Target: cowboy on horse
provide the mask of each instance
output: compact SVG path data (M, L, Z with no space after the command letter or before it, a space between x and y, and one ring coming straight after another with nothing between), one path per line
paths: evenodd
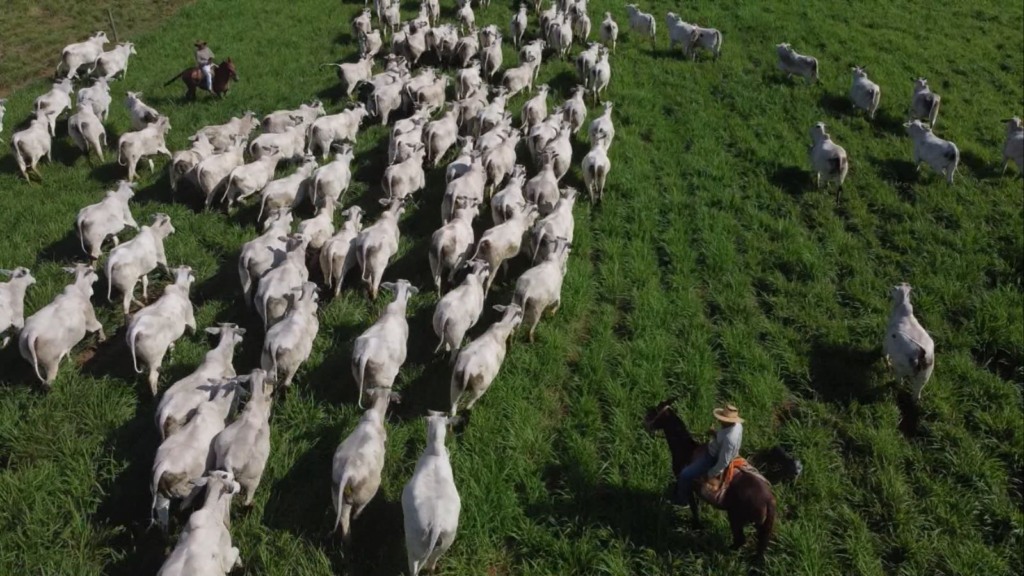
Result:
M195 44L195 58L197 65L202 71L205 83L205 89L212 92L212 86L213 76L212 69L214 65L214 54L205 41L197 41Z
M702 476L708 479L718 479L739 454L742 442L744 420L740 416L737 408L730 403L723 408L713 409L713 417L722 425L716 434L713 429L709 429L709 433L715 433L715 438L709 442L705 451L699 455L679 473L674 502L679 505L689 505L693 496L695 480Z

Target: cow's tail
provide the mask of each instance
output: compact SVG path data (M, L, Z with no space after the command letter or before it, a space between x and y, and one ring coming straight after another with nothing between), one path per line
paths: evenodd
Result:
M817 59L812 59L811 63L812 73L812 77L815 82L819 81L819 67Z
M720 55L721 48L722 44L722 35L720 31L716 30L714 32L714 50L716 58Z
M346 510L346 505L344 501L345 492L351 479L350 473L346 470L343 474L339 482L337 496L337 508L335 530L341 525L343 514ZM342 536L343 539L347 537L347 533L343 531Z
M122 141L118 143L118 153L117 158L118 164L122 166L127 166L123 159L124 154L123 153L123 148L125 143L126 142Z
M437 347L434 352L436 354L440 352L445 346L445 339L446 332L449 322L449 318L446 317L443 322L441 326L440 333L440 341Z
M359 389L358 396L358 405L360 409L363 409L362 401L363 399L363 390L365 375L366 365L368 361L367 355L365 353L360 355L357 379L358 389Z
M441 287L441 275L442 265L443 247L444 249L443 243L438 243L434 256L436 261L436 270L433 279L439 291L440 291Z
M257 218L257 222L262 221L262 217L266 206L268 196L265 194L263 194L261 200L260 212Z
M937 116L939 112L941 101L937 94L933 100L932 105L929 111L929 125L934 129L937 120Z
M27 348L30 353L35 373L40 381L46 381L41 374L39 368L38 357L36 347L38 336L33 333L30 336L27 342Z
M533 253L530 260L534 263L536 263L536 259L541 247L543 244L546 234L546 230L542 227L538 235L534 240L534 248Z
M76 220L76 226L78 234L80 241L80 245L84 253L88 253L84 244L84 238L83 223L81 217Z
M107 279L107 296L108 302L112 302L111 297L111 291L113 282L112 275L113 265L111 260L108 256L105 267L105 272Z
M137 374L142 372L139 368L137 361L136 347L137 345L137 338L139 334L139 330L134 329L129 332L128 337L128 343L131 351L133 362L134 368Z
M359 248L360 248L360 259L362 262L361 279L365 282L370 282L371 279L368 275L369 269L367 257L368 246L365 244L361 244Z
M880 96L881 96L879 88L875 88L872 92L872 110L877 111L880 101Z

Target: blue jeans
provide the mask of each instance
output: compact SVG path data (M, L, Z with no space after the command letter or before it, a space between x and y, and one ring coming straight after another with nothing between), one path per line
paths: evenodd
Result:
M707 473L715 464L716 459L706 451L702 455L685 467L678 476L676 496L679 504L683 505L690 504L693 491L693 482L699 477Z

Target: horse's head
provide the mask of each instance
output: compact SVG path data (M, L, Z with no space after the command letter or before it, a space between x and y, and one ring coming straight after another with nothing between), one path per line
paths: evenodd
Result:
M219 68L226 70L227 74L229 78L235 81L239 80L236 70L235 66L231 58L229 57L220 64Z
M664 429L669 420L668 416L675 414L672 405L677 398L672 397L647 410L644 419L644 426L647 432L653 435L655 431Z

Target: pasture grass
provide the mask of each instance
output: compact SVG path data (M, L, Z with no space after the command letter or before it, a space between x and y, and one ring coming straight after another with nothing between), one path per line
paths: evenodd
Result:
M606 200L596 208L582 198L575 209L576 233L559 314L542 320L535 345L516 337L500 376L462 431L447 440L463 505L459 535L439 567L445 575L743 574L755 567L768 574L1010 574L1024 563L1024 426L1021 391L1024 380L1024 231L1019 174L998 175L1004 119L1024 108L1024 7L986 0L964 4L866 1L840 7L825 3L647 2L660 27L656 47L630 34L621 4L595 0L589 5L595 31L604 11L611 10L622 28L609 91L617 130ZM105 303L102 278L94 302L111 339L100 346L88 338L63 365L52 393L43 394L14 346L0 352L0 573L37 574L154 574L173 544L148 531L149 473L158 438L152 423L155 402L129 365L119 306ZM352 341L384 309L355 288L323 303L315 349L285 398L274 406L271 458L252 510L235 509L231 531L249 574L399 574L405 570L400 494L424 445L424 411L447 408L449 369L429 325L434 303L425 249L439 220L444 171L434 170L418 203L403 217L401 248L385 279L407 278L424 291L410 302L410 357L396 385L405 398L389 418L388 454L381 491L354 526L354 546L347 556L329 533L334 521L329 492L332 453L360 417L348 365ZM120 96L130 88L171 118L170 148L181 149L194 130L252 109L262 114L320 97L333 113L343 106L333 72L317 64L354 57L349 23L362 4L320 0L221 2L199 0L169 15L178 2L127 2L120 8L161 24L131 38L138 50L125 81L117 84L108 129L111 143L129 127ZM767 560L758 567L750 549L731 553L725 517L705 508L705 527L697 530L662 495L671 478L665 442L642 432L643 410L674 394L682 418L696 431L708 427L713 406L734 401L747 419L744 450L757 463L772 446L781 445L801 459L805 473L794 483L776 483L780 520ZM28 314L48 303L69 280L60 267L81 258L72 227L77 209L94 202L124 173L114 160L88 161L72 147L61 121L52 164L42 164L42 183L21 181L9 152L0 158L0 267L29 266L38 280L26 299ZM144 170L132 210L141 224L154 212L170 213L177 232L165 242L169 261L192 265L199 279L192 291L200 327L231 320L251 329L234 362L240 373L257 366L262 333L241 302L235 269L239 246L257 234L253 208L231 215L198 212L193 198L172 203L162 159L153 175ZM884 369L880 343L889 312L888 287L911 282L916 313L936 342L937 368L918 411ZM957 142L963 159L954 187L926 169L915 175L901 122L917 75L927 76L944 101L936 133ZM30 61L56 60L60 46L102 27L105 14L93 7L87 18L2 19L7 86L39 70ZM191 42L206 37L219 58L233 56L242 79L225 99L182 103L183 86L162 83L191 62ZM850 154L852 168L842 203L813 188L806 166L807 128L821 119ZM376 215L387 130L372 123L359 135L353 185L346 197ZM723 58L690 62L667 50L665 11L724 32ZM782 40L820 59L822 83L806 87L777 73L773 46ZM884 92L879 117L871 123L848 105L849 66L863 64ZM201 333L182 339L162 372L162 388L191 371L211 344ZM41 80L10 94L6 126L19 126L47 83ZM540 73L559 103L576 83L571 63L549 60ZM479 25L495 23L504 31L516 1L477 10ZM501 277L488 304L507 302L514 282ZM479 334L497 315L489 311L471 334ZM565 182L582 187L577 162ZM579 157L588 147L582 134L574 142ZM418 6L406 1L402 14L411 18ZM525 95L508 106L517 114Z

